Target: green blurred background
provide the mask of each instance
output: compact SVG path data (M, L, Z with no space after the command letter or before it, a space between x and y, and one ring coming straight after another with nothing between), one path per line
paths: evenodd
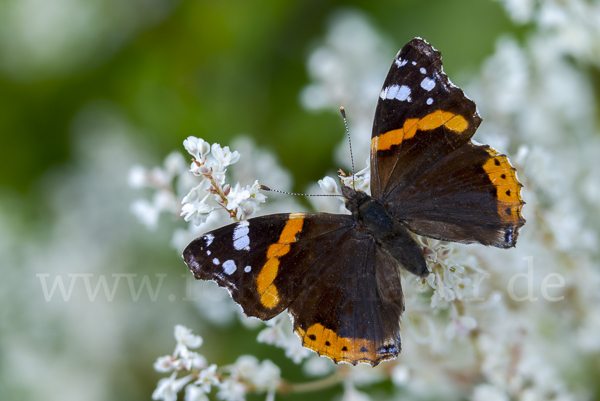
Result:
M259 144L273 149L293 172L299 186L320 176L324 165L331 165L331 146L340 140L339 118L335 114L315 115L302 110L298 103L298 92L308 82L305 65L309 53L323 36L332 13L342 7L352 7L365 12L375 26L395 41L397 49L412 38L420 35L443 50L446 70L451 77L462 71L475 70L483 59L491 54L497 36L513 29L500 5L492 1L462 0L348 2L334 1L141 1L48 1L41 11L33 7L45 3L31 0L23 2L6 0L3 5L2 56L0 127L2 134L0 184L26 195L36 180L49 168L70 161L70 126L78 112L90 102L101 100L116 103L135 128L144 132L144 139L160 156L180 148L182 140L190 135L224 143L240 132L254 136ZM5 21L11 18L10 12L20 15L20 20ZM31 10L12 10L26 7L18 3L30 3ZM309 153L312 163L304 163Z
M160 376L151 367L156 357L173 352L173 324L185 324L215 346L201 350L212 363L230 364L242 353L275 360L286 379L302 381L302 371L285 357L282 350L255 342L256 335L238 324L234 329L204 324L190 303L170 302L165 295L152 302L144 297L133 303L124 284L112 302L91 302L76 290L70 303L57 298L45 303L37 274L50 274L49 283L57 275L86 273L154 275L169 272L160 294L182 294L185 266L170 246L168 232L149 232L129 213L129 204L139 193L127 187L127 170L136 162L152 168L173 150L182 151L182 140L191 135L224 145L241 132L252 136L259 146L272 150L294 177L298 192L336 166L332 154L344 135L337 112L306 112L299 103L299 91L309 83L306 67L308 54L323 40L331 16L344 7L364 13L375 28L391 39L396 50L416 35L425 38L443 52L445 70L458 84L493 52L497 37L507 33L520 35L498 3L482 0L310 1L30 0L3 0L0 4L0 230L1 249L0 399L148 400ZM341 390L339 386L313 397L327 400ZM114 117L90 117L98 105ZM123 146L106 147L104 135ZM300 395L282 399L304 399Z

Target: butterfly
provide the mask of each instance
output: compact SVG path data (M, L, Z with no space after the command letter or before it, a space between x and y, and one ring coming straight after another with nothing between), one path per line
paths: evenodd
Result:
M228 225L205 234L191 242L183 253L184 260L197 279L214 281L226 289L247 315L268 320L287 310L293 321L293 328L304 346L336 362L377 364L396 357L401 352L400 319L405 310L399 267L425 279L429 273L422 249L410 232L435 239L464 243L476 243L503 248L515 247L520 227L526 223L520 212L524 204L520 194L521 185L507 157L488 146L476 143L471 138L482 121L473 102L443 73L441 54L423 39L415 38L403 47L395 57L380 93L374 119L370 153L371 195L344 185L342 191L349 214L309 213L290 213L267 215Z

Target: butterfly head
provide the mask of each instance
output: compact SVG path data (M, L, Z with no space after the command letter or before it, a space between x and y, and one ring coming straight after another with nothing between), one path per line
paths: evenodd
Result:
M341 189L342 194L345 198L345 206L353 215L357 213L361 205L370 200L372 198L367 194L360 190L356 190L348 186L343 185Z

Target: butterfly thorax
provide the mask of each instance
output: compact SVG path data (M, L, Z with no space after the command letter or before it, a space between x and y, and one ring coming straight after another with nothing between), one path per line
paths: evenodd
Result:
M345 206L351 212L356 224L356 229L364 232L370 236L380 248L391 256L403 267L414 274L424 277L429 273L423 255L422 249L404 227L400 220L391 215L388 208L378 200L359 190L355 190L347 186L342 186L342 193L346 199Z

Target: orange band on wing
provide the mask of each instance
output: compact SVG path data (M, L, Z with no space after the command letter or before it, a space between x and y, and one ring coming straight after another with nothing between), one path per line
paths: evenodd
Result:
M413 138L418 130L423 131L432 130L443 126L454 132L461 133L465 131L468 127L468 121L462 116L446 111L437 110L420 119L407 119L404 123L402 128L392 130L373 138L372 143L372 149L377 150L389 150L392 146L400 144L403 140Z
M277 289L273 283L278 273L280 258L289 252L290 248L289 244L296 241L296 236L302 229L304 221L304 214L300 213L295 213L290 215L277 243L270 246L267 251L267 261L259 273L256 280L257 285L257 289L261 297L261 304L265 307L270 309L275 307L279 302L279 297Z
M521 198L520 191L522 186L519 182L514 169L505 155L501 155L490 147L487 151L492 157L482 166L495 188L496 186L498 202L498 213L504 222L518 225L522 220L521 210L524 203Z
M351 363L355 365L359 362L365 362L374 366L384 360L394 358L398 352L377 352L375 342L361 338L354 338L340 337L332 330L326 328L317 322L305 331L300 328L295 329L301 339L304 346L316 352L320 355L324 355L330 358L337 363L341 361Z

